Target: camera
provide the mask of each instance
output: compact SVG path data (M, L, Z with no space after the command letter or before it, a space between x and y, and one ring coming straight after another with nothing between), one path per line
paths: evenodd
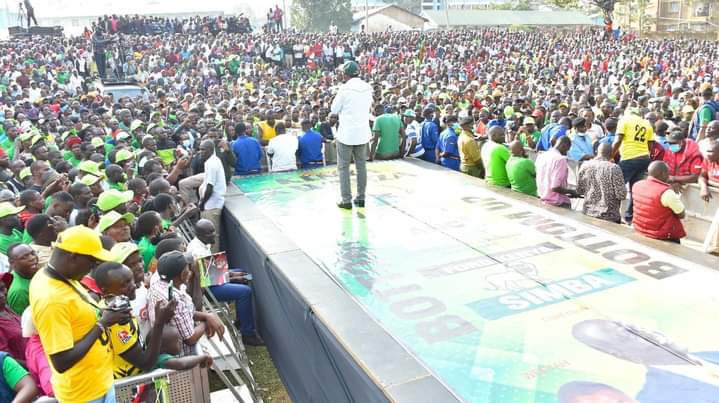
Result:
M123 295L113 296L106 299L107 309L119 312L123 311L127 311L131 309L131 306L129 298Z

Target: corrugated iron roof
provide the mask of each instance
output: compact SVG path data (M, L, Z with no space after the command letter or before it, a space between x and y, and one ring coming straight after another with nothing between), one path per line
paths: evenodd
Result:
M450 26L482 26L515 25L553 26L564 25L596 25L596 22L589 16L583 13L575 11L539 11L535 10L529 11L497 10L447 10L446 15L444 10L432 10L422 12L432 23L438 26L445 26L448 19Z

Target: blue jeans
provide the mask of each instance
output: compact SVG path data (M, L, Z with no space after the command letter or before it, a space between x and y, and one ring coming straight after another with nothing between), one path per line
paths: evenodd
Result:
M252 289L248 285L236 283L227 283L222 285L208 287L218 301L226 302L230 302L234 301L236 310L237 320L241 323L240 331L243 336L250 336L255 335L255 328L252 301ZM232 269L231 272L241 272L244 270L238 269Z
M116 403L116 397L115 393L114 384L103 397L102 395L100 398L87 402L88 403Z
M649 157L648 156L625 160L620 160L619 165L623 174L625 183L629 184L630 197L624 217L627 223L631 223L633 216L633 197L631 193L632 188L635 183L643 179L647 173L647 169L651 161Z

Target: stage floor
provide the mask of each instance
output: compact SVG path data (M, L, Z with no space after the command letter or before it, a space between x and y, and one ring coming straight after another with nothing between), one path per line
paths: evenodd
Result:
M368 164L369 178L367 208L348 211L335 208L339 193L335 167L233 179L245 196L381 326L460 400L471 402L573 402L580 397L601 399L584 401L698 402L715 401L719 395L718 273L705 266L666 253L685 249L671 245L633 241L615 226L600 227L577 219L574 213L540 207L534 201L492 189L471 178L419 162L394 161Z

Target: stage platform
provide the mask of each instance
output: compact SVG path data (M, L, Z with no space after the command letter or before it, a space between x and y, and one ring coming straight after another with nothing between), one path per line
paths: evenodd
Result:
M225 204L223 238L232 264L253 272L259 326L294 402L510 402L577 402L581 401L706 402L719 397L719 326L718 259L678 245L645 239L632 234L631 229L589 219L576 212L543 206L535 199L485 185L482 181L416 160L370 163L367 208L350 211L337 209L338 187L335 167L304 171L234 178Z

